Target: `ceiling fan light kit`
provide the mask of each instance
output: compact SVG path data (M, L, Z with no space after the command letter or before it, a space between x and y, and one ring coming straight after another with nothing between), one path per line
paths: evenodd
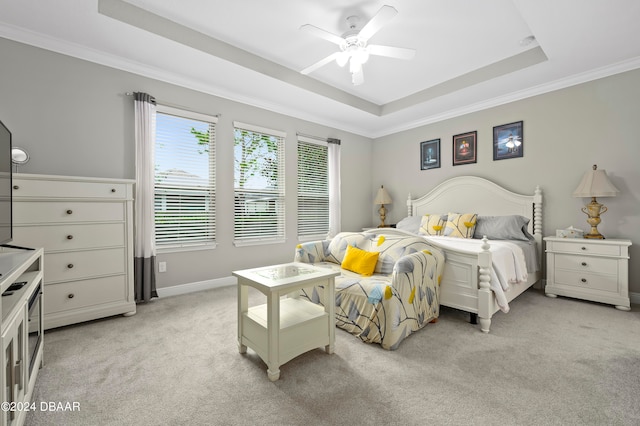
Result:
M370 55L375 55L401 59L412 59L415 55L414 49L375 45L367 45L368 40L397 14L397 10L391 6L384 5L362 29L357 29L359 18L355 16L348 17L349 30L341 36L329 32L309 24L303 25L301 29L326 40L336 44L340 47L340 51L333 54L302 70L301 73L306 75L335 60L340 67L344 67L348 62L353 84L358 85L364 82L363 66L368 60Z

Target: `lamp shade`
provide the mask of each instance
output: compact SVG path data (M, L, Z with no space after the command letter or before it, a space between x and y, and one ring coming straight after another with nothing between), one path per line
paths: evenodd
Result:
M374 201L375 206L376 205L389 204L393 201L392 200L390 196L383 186L381 186L381 187L378 191Z
M573 193L573 197L602 197L615 196L620 192L611 182L608 178L605 170L598 170L595 164L592 169L584 174L580 183Z

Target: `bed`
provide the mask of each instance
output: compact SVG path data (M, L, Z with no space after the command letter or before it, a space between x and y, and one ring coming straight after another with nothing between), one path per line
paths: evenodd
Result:
M528 258L525 279L515 282L510 282L497 298L495 261L513 241L499 241L488 238L468 240L456 238L423 236L431 243L441 248L445 254L445 263L440 292L440 304L471 313L471 323L476 324L479 318L480 328L485 333L489 332L493 315L499 311L508 312L510 307L509 303L540 280L542 276L540 264L542 257L542 192L538 186L531 195L516 194L484 178L470 176L460 176L448 180L440 184L424 196L414 199L410 193L407 201L408 213L407 218L416 218L429 214L455 212L474 212L480 217L496 217L521 216L529 219L525 231L530 237ZM385 228L384 232L410 233L406 230ZM377 228L366 232L375 233L382 232ZM448 240L458 240L459 244Z

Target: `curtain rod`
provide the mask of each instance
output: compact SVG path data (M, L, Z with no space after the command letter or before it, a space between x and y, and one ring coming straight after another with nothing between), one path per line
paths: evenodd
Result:
M326 142L329 143L333 143L338 145L342 144L340 139L332 138L324 138L312 135L296 132L296 135L299 136L307 137L308 138Z
M220 113L214 114L204 113L199 111L195 111L187 107L181 105L169 103L162 101L158 101L156 98L156 103L159 103L168 107L171 107L181 109L186 111L200 114L204 114L210 116L216 117L218 118L222 116L222 114ZM128 96L133 96L135 92L126 92L125 95Z

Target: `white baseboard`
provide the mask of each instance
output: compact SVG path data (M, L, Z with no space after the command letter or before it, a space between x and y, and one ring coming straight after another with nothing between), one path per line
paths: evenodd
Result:
M206 290L223 287L235 285L237 284L237 279L231 276L222 278L197 282L183 284L169 287L159 288L157 289L158 297L160 298L173 296Z
M198 282L190 283L174 286L161 288L157 289L158 296L159 298L191 293L194 292L235 285L237 284L237 279L231 276L222 278ZM630 292L629 295L631 304L640 304L640 293L636 293Z

